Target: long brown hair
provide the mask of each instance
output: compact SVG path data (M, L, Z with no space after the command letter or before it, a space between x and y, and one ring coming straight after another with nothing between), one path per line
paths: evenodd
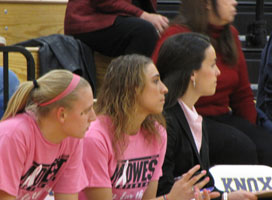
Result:
M37 117L42 116L46 116L50 110L56 107L56 106L60 106L69 107L72 101L76 100L78 96L77 92L79 88L85 87L89 85L89 84L85 79L81 78L76 88L69 94L63 98L53 103L46 106L38 106L42 103L47 102L55 97L67 88L73 77L72 73L66 70L52 70L41 77L37 79L36 84L39 87L34 87L33 81L27 81L22 83L17 90L13 95L9 101L7 108L2 118L2 120L12 117L19 113L30 110L35 113Z
M145 70L148 64L152 63L152 59L139 55L133 54L129 55L121 56L113 60L108 67L103 83L99 91L95 108L97 115L106 115L111 118L113 125L112 129L113 135L113 142L112 142L116 157L121 156L127 146L126 137L126 132L130 124L133 124L133 116L135 109L137 95L141 94L145 86ZM161 114L157 115L149 115L142 123L141 127L145 134L146 139L151 140L159 135L155 122L165 126L165 121Z
M190 32L192 33L183 33L177 34L166 39L162 45L159 52L156 66L160 74L162 80L168 89L166 96L164 108L171 107L176 104L177 100L184 95L188 88L191 76L193 71L197 71L200 69L205 58L205 52L211 45L209 38L203 34Z
M173 19L172 24L177 24L184 25L191 29L191 31L201 33L209 36L209 30L208 11L207 7L208 3L211 3L212 8L215 14L220 17L217 6L217 0L182 0L180 7L180 11L177 17ZM223 56L222 55L223 62L232 65L236 64L238 59L238 53L236 44L230 29L230 24L226 24L219 38L216 40L211 37L211 42L215 49L220 52Z

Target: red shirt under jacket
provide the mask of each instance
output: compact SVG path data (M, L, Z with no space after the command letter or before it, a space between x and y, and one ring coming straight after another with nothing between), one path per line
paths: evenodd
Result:
M103 29L112 25L114 22L117 16L134 16L139 17L144 11L137 7L132 4L131 0L69 0L67 5L65 18L64 29L65 34L73 35L74 34L85 33ZM155 13L156 7L156 0L149 0L153 7Z
M255 105L253 101L254 99L252 91L250 87L246 62L241 48L241 44L238 37L238 31L231 25L231 31L233 35L238 48L238 56L239 54L237 65L230 67L222 61L222 57L220 52L216 52L217 60L216 64L221 72L220 76L218 78L216 92L213 96L205 97L201 97L198 101L195 106L198 113L204 116L213 116L225 114L229 112L231 107L234 114L250 121L255 124L257 115ZM152 57L152 58L156 64L159 50L164 41L169 37L178 33L191 32L187 27L178 25L172 25L164 32L158 42ZM210 37L216 38L220 36L220 34L223 29L222 27L211 27L210 33L211 31Z

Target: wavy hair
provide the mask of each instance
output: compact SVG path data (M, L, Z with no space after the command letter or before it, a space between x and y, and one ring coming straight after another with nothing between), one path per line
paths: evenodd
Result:
M103 83L99 91L95 108L97 115L106 115L111 118L113 126L111 127L113 134L113 139L112 143L116 156L122 155L127 146L126 136L126 132L131 124L133 123L134 115L136 107L136 103L137 95L141 95L142 92L145 86L145 72L146 68L149 64L153 63L151 59L137 54L121 56L113 60L108 67ZM155 121L164 126L166 125L161 113L157 115L148 115L141 125L142 130L144 130L145 136L148 141L152 140L154 136L157 137L158 133L157 127Z

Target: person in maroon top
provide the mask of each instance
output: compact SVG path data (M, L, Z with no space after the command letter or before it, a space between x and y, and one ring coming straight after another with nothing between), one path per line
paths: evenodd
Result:
M64 29L65 34L72 35L87 44L94 50L106 55L115 57L121 55L135 53L151 56L160 34L168 25L168 18L156 13L156 0L69 0L66 10Z
M212 96L206 97L201 97L195 105L197 112L203 116L206 121L210 143L210 154L211 164L254 164L258 163L272 166L272 135L260 127L255 126L257 113L254 102L254 98L250 86L246 62L242 51L240 42L238 37L239 33L231 23L235 18L237 4L236 0L183 0L180 9L180 13L173 21L170 27L165 30L158 42L153 53L152 59L156 62L160 48L164 41L171 36L179 33L188 32L198 32L209 36L214 47L215 47L217 59L216 63L221 73L217 81L216 93Z

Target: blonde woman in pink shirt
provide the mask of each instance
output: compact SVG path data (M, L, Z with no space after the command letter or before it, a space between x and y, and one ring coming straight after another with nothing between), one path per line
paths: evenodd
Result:
M173 186L172 190L168 194L156 198L159 177L162 175L162 164L164 159L166 147L166 133L164 120L161 114L165 99L165 95L168 91L164 84L160 81L160 76L152 60L146 57L134 54L119 57L113 60L109 66L104 79L103 84L99 91L97 102L95 108L98 115L96 121L92 123L84 139L84 146L83 161L88 180L88 184L84 192L80 193L80 200L122 200L126 199L135 200L149 200L153 199L164 200L190 200L194 198L197 200L206 200L210 199L209 192L205 190L203 198L198 188L202 188L210 179L205 177L200 183L195 183L206 174L205 170L198 175L192 177L195 172L199 169L198 165L189 170ZM210 196L216 196L218 193L211 193Z
M8 106L0 123L0 200L42 200L47 196L50 191L54 192L55 200L78 200L78 192L86 186L87 182L84 169L82 163L82 139L90 123L96 116L93 109L93 97L92 90L87 81L77 75L65 70L54 70L35 80L22 83L10 100Z

